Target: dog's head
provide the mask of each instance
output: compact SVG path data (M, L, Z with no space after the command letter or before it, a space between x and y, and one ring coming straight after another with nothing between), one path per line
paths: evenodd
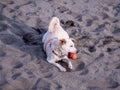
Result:
M68 52L75 53L77 52L77 49L76 49L73 41L69 38L70 39L61 39L60 41L60 45L62 49L65 53L70 53Z

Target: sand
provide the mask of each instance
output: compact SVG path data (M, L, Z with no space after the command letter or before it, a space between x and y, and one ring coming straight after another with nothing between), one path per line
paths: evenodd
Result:
M120 90L120 0L0 0L0 90ZM70 70L64 62L60 62L63 66L67 68L68 72L62 72L56 67L50 64L46 60L46 55L43 50L43 45L41 41L42 37L47 30L49 23L53 16L60 18L61 26L68 32L71 37L75 38L75 44L78 50L79 50L78 57L75 61L72 61L75 70Z

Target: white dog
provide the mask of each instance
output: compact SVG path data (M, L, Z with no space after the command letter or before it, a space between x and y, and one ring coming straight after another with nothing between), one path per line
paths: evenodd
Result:
M71 62L68 58L68 54L69 52L76 53L77 50L76 49L73 42L70 38L65 30L62 30L64 29L60 26L60 22L58 18L57 17L53 17L53 18L50 23L49 25L49 29L48 30L43 37L42 41L44 44L44 51L46 52L47 56L47 61L52 64L56 66L62 71L66 71L66 69L62 66L60 64L56 63L56 61L60 61L62 59L67 59L68 65L70 69L73 69L73 67Z

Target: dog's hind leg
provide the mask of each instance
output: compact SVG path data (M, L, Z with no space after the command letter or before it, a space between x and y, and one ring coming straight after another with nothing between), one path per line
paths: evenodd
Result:
M47 61L52 64L58 67L60 70L65 72L66 70L64 67L59 64L55 62L56 61L52 59L52 60L48 58L47 57Z

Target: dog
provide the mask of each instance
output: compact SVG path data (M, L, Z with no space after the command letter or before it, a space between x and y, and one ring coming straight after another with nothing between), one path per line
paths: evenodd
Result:
M71 69L73 69L73 66L69 58L68 57L68 53L70 52L75 53L77 52L77 48L76 50L74 43L70 37L69 36L67 32L61 27L59 18L55 17L53 17L49 25L48 30L44 35L42 39L44 51L46 52L47 57L47 61L52 64L58 67L60 70L65 72L66 70L63 66L57 63L57 61L59 61L63 59L67 59L66 60L68 64L68 67Z

